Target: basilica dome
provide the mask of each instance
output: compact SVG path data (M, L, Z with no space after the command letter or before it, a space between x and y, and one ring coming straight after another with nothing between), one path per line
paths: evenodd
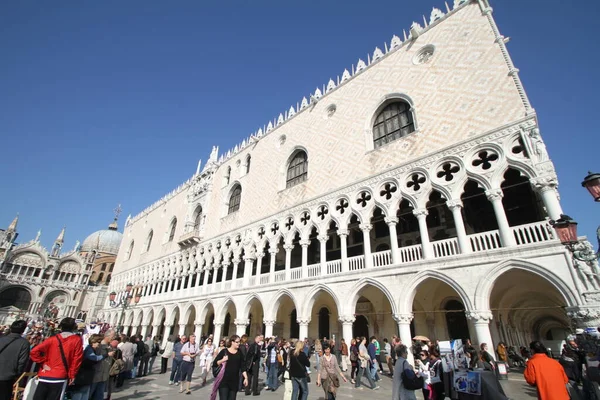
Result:
M117 254L122 240L123 234L117 231L117 226L115 221L105 230L101 230L93 233L86 238L81 246L80 251L83 252L90 252L95 250L100 253Z

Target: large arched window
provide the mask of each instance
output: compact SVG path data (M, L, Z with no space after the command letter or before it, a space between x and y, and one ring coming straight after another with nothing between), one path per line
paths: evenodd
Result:
M307 180L308 170L308 165L307 154L304 150L300 150L293 156L288 165L287 171L286 186L288 188L292 187L298 184Z
M388 143L403 137L415 131L415 126L410 104L405 101L398 100L388 104L376 117L373 127L373 139L375 148L380 147Z
M132 240L129 246L128 250L126 254L126 260L128 260L130 259L133 252L134 246L134 241Z
M202 220L202 207L199 205L198 205L195 210L193 215L194 223L194 230L200 229L198 228L200 227Z
M246 160L246 166L245 164L246 169L246 173L247 175L250 171L251 159L251 155L247 155Z
M239 210L241 198L242 189L240 185L239 184L234 187L234 188L231 193L230 200L229 198L228 214L230 214Z
M151 230L147 237L146 242L144 247L144 251L147 252L148 252L151 246L152 241L153 237L153 230Z
M175 233L177 225L177 218L173 218L170 225L169 230L168 242L170 242L174 240Z

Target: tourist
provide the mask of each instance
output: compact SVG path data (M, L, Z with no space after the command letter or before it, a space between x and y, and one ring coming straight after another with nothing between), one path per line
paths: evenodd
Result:
M244 361L241 352L239 351L240 337L235 334L229 338L228 347L220 351L213 362L217 367L221 367L214 382L210 399L214 400L218 391L220 400L235 400L238 392L239 376L242 375L244 379L243 383L244 387L248 385L247 373L245 370Z
M337 389L340 385L338 375L339 374L344 381L347 382L347 380L340 368L336 357L331 354L331 347L327 344L323 346L323 355L317 375L317 386L322 386L324 391L326 400L334 400L336 397Z
M397 361L394 368L392 392L392 400L416 400L416 396L415 391L404 387L404 384L402 378L403 373L408 375L410 377L415 375L412 365L407 361L408 349L405 345L399 345L395 350L397 357Z
M341 368L343 372L346 372L348 368L349 362L349 357L348 359L349 351L348 347L345 341L342 337L341 342L341 351L340 349L341 357Z
M152 351L154 345L154 341L152 339L152 335L147 335L146 339L143 343L144 353L141 359L139 369L138 376L144 376L148 375L149 365L150 360Z
M246 386L245 391L246 395L249 395L251 391L255 396L260 394L258 387L259 375L261 356L261 351L263 339L263 335L259 335L255 337L254 342L249 346L248 351L246 358L246 372L247 370L249 384Z
M73 382L82 362L83 356L83 348L80 336L74 333L77 328L77 324L73 318L67 317L62 320L59 325L60 333L54 336L55 340L50 338L44 341L32 349L30 355L31 359L40 365L38 373L38 385L34 395L33 400L58 400L62 399L67 385Z
M166 344L163 350L162 349L161 360L161 369L160 373L163 374L167 372L168 364L168 360L172 357L174 344L177 339L175 335L170 335L172 336L169 336Z
M488 348L487 343L482 343L480 346L480 358L483 363L485 371L486 370L494 371L496 370L495 366L495 362L494 359L488 351Z
M288 361L288 355L290 347L290 342L285 340L281 340L279 344L278 356L277 361L278 359L278 379L281 378L281 382L283 382L283 373L287 370L289 366Z
M354 384L356 383L355 378L357 375L358 370L359 358L358 356L359 352L356 339L352 337L349 353L350 353L349 357L351 365L351 383Z
M204 344L200 350L200 364L199 362L200 370L200 375L203 380L201 386L204 386L206 383L207 376L211 368L212 363L214 356L216 352L213 342L212 335L205 340Z
M265 389L268 390L276 391L278 387L278 383L277 379L279 367L279 364L277 358L278 352L276 339L272 339L268 345L267 350L267 368L268 368L266 385Z
M424 383L422 391L424 400L430 400L430 387L431 381L429 373L429 354L427 350L421 350L419 354L417 359L415 360L415 364L417 368L417 374L424 378Z
M497 353L499 361L508 362L507 354L507 350L505 344L502 342L500 342L497 347Z
M181 377L180 382L181 382L180 393L184 393L184 380L186 383L186 395L191 395L190 387L195 364L195 360L199 349L195 339L196 339L195 335L193 334L189 336L189 341L185 343L181 349L182 361L180 369L181 373Z
M444 400L445 396L445 389L444 384L442 379L443 375L443 367L440 355L435 346L431 346L429 354L429 365L428 376L430 383L429 387L430 391L429 398L432 400Z
M533 341L530 345L533 354L527 363L524 375L526 382L531 385L537 387L538 400L566 400L570 398L565 385L570 381L563 368L557 361L550 358L546 355L546 349L542 343L538 341Z
M475 347L472 344L470 339L466 339L465 351L466 353L470 359L469 364L469 368L472 369L476 368L478 359L477 355L477 351Z
M392 351L392 347L387 338L383 339L384 344L384 348L383 352L385 359L386 360L384 360L388 367L390 376L393 376L393 366Z
M124 380L124 379L133 377L134 367L134 358L137 351L137 345L132 341L136 339L133 337L130 338L122 334L122 340L119 345L119 349L123 352L122 353L123 360L125 364L124 370L121 374L120 379Z
M358 349L359 350L358 357L358 373L355 382L355 388L361 388L361 379L363 375L368 379L371 389L376 390L380 388L374 381L369 371L369 365L370 359L368 351L366 345L366 338L361 336Z
M322 346L321 341L320 339L316 339L314 343L315 361L315 368L318 369L319 369L320 361L320 357L322 357Z
M217 354L221 352L222 350L226 348L226 341L225 339L221 339L217 348Z
M30 346L27 340L23 339L22 335L27 325L26 321L22 320L16 320L10 325L10 333L0 336L0 400L8 400L12 398L12 394L13 384L25 370L29 360Z
M161 337L159 336L154 336L153 340L151 342L149 358L147 366L148 368L144 370L144 375L147 375L152 373L153 366L158 355L159 354Z
M375 382L379 381L381 379L377 372L379 368L378 364L377 347L378 346L374 343L378 343L376 337L372 336L370 340L369 344L367 348L370 359L370 363L369 370L371 376Z
M173 346L173 350L172 357L173 359L171 368L171 372L169 381L169 385L178 385L180 381L181 373L181 365L183 361L183 357L181 353L182 348L186 339L186 337L182 335L181 339L177 338Z
M289 372L293 387L292 392L292 400L306 400L308 396L309 388L308 390L307 371L310 367L310 362L303 350L303 342L297 340L294 351L290 355Z
M113 339L115 335L114 330L110 329L103 334L102 341L96 351L96 353L103 356L103 360L95 365L95 371L92 385L90 391L90 400L104 400L104 391L108 391L108 397L111 393L109 384L110 374L110 370L113 362L114 350L111 348L110 343Z
M245 334L243 334L240 339L240 343L239 350L240 351L242 355L244 360L246 360L249 346L248 341L248 336ZM241 391L244 389L242 376L240 374L239 383L239 391Z
M102 335L93 334L89 337L88 344L85 348L83 354L83 359L72 386L69 387L68 391L70 392L72 400L89 400L91 387L95 377L96 366L104 357L95 353L103 339Z

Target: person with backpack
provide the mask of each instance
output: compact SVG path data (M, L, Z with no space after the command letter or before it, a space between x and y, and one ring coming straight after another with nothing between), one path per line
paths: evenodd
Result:
M423 388L424 384L423 378L418 376L413 369L412 365L407 361L408 349L405 345L400 345L395 348L397 359L394 369L392 395L392 400L416 400L416 396L415 391Z
M429 398L433 400L444 400L445 396L445 388L443 380L443 367L439 352L436 348L432 346L429 355L429 366L428 370L429 386Z
M26 320L15 320L10 327L10 333L0 337L0 400L8 400L12 398L13 385L15 381L25 370L29 359L30 347L29 342L21 337L27 326Z
M83 344L80 336L74 333L77 329L77 325L74 318L67 317L62 320L59 325L60 333L53 336L44 341L32 349L30 355L31 359L40 365L38 376L39 382L34 395L33 400L61 400L64 396L64 394L67 384L72 384L82 363L83 357Z

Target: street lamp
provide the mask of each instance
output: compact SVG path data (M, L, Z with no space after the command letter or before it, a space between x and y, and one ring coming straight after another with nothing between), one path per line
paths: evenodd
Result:
M550 221L551 225L554 227L561 242L564 245L570 250L574 258L580 261L587 262L591 262L600 259L600 250L596 253L591 246L579 242L577 234L577 223L567 215L561 214L560 218L555 221ZM582 186L587 189L596 202L600 202L600 174L589 172L582 182ZM600 227L598 227L596 232L599 246L600 246Z
M121 308L119 323L117 327L117 333L120 334L123 328L122 323L123 325L124 312L130 307L132 307L138 304L141 298L141 294L137 293L134 295L130 294L134 284L128 283L125 290L119 294L114 291L109 294L109 303L110 307L115 308ZM132 306L131 302L133 298L134 303Z

